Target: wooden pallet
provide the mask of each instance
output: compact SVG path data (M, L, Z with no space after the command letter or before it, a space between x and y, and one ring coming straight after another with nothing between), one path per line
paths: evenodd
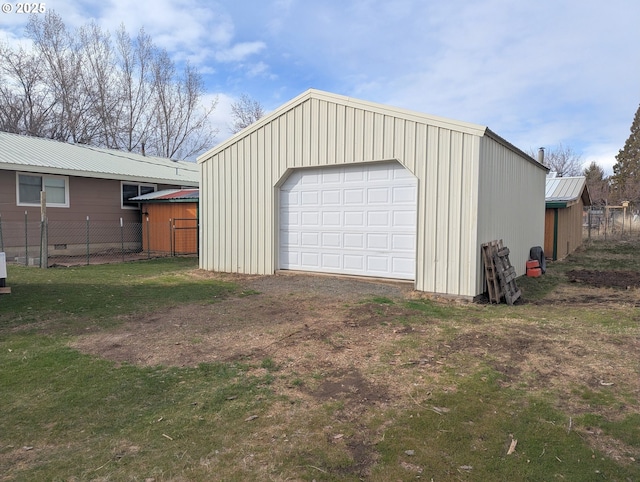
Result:
M485 274L487 283L487 287L490 303L499 303L502 296L502 291L500 285L499 278L496 272L494 261L494 255L498 250L498 241L490 241L492 242L482 244L482 255L485 268Z
M503 246L502 240L494 241L482 244L482 253L484 264L490 302L500 303L503 296L507 304L513 305L517 299L521 297L521 292L516 283L516 274L515 269L511 264L509 258L510 252L508 248Z

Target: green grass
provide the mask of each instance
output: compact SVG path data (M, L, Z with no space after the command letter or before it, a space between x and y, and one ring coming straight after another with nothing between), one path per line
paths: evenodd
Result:
M325 354L311 353L299 365L270 352L253 361L202 364L195 368L121 365L71 349L69 343L89 325L107 332L123 322L123 316L184 305L214 303L234 294L234 303L243 303L260 293L206 277L192 276L197 263L192 259L177 258L120 264L43 270L9 265L8 282L13 294L0 297L0 478L4 480L226 480L386 481L391 480L617 480L640 480L640 438L637 394L611 372L615 385L595 386L578 379L566 388L537 383L539 372L512 373L512 379L495 370L496 350L483 356L482 351L489 343L518 348L512 353L524 356L538 345L517 345L506 331L517 323L521 342L554 330L569 349L583 349L581 338L595 338L605 348L638 336L638 308L629 307L520 304L516 306L451 304L425 300L397 300L383 297L363 298L362 302L380 305L381 312L397 310L403 317L363 328L371 348L366 362L352 360L365 379L392 377L401 380L410 396L390 391L387 405L351 399L329 399L310 404L311 395L325 380ZM527 300L540 300L566 282L565 271L593 266L639 269L635 248L596 244L561 263L553 263L544 278L520 280ZM584 434L601 431L612 446L623 446L620 460L595 447ZM393 331L395 338L386 345L373 346L377 330ZM583 359L588 364L608 355L604 350ZM550 369L562 370L563 359L550 359ZM513 439L518 440L513 454L507 454ZM347 339L348 330L334 333ZM335 356L346 356L334 346Z
M67 268L39 269L8 265L7 285L11 287L12 295L0 297L0 322L4 325L33 323L48 317L62 318L63 323L71 324L79 319L102 323L115 322L117 315L154 310L184 303L215 302L236 289L233 284L207 279L198 280L186 276L187 272L197 267L197 261L191 258L173 258L118 264L113 264Z
M9 465L1 467L4 476L21 480L66 480L70 475L90 479L107 476L113 479L129 478L128 474L139 474L141 478L161 476L165 478L186 477L193 481L209 478L207 470L195 463L185 470L185 461L196 462L229 445L229 440L243 430L244 419L252 415L260 415L273 399L266 378L247 375L245 366L237 364L202 365L198 368L140 368L126 365L117 368L111 363L81 354L66 347L63 339L22 334L6 337L0 343L0 400L3 410L0 426L1 437L0 462L25 454L25 447L34 447L28 454L32 461L27 469Z
M594 451L589 448L575 431L569 431L569 417L556 411L547 401L529 398L519 391L502 388L498 383L499 375L491 371L482 371L461 382L456 393L441 393L413 410L389 415L395 419L393 427L385 433L384 441L379 446L383 462L376 471L376 480L393 480L397 475L396 467L404 463L422 468L421 478L439 480L614 480L635 480L639 473L637 469L623 467L610 460L594 457ZM513 439L518 440L514 453L507 455Z

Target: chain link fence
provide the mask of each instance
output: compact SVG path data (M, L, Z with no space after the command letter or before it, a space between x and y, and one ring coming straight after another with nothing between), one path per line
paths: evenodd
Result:
M593 207L584 208L583 217L583 238L589 240L589 239L600 240L621 240L627 238L640 238L640 215L637 209L627 206L613 206Z
M152 223L148 219L140 223L112 222L95 222L88 218L84 221L31 221L25 217L24 221L3 221L0 215L0 252L5 252L7 262L29 266L43 267L83 265L116 262L172 256L198 255L198 219L180 220L171 220L165 223Z

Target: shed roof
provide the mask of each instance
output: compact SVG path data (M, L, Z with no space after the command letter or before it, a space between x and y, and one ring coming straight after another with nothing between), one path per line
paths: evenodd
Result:
M199 170L196 163L143 155L129 152L61 142L43 138L0 132L0 169L17 171L131 181L198 186L199 182Z
M559 177L547 178L546 182L545 199L547 206L551 204L559 204L555 207L565 207L576 202L582 198L585 205L591 205L590 198L586 184L586 178L583 176L575 177ZM564 204L564 206L559 205Z
M198 202L199 198L199 189L166 189L138 196L130 199L130 201L149 202Z

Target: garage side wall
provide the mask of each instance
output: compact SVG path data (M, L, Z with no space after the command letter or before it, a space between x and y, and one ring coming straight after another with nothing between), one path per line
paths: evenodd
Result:
M545 204L545 193L546 171L490 137L486 136L482 138L479 182L480 188L478 211L478 237L476 249L480 252L480 245L488 241L501 239L510 250L510 260L518 276L524 274L531 246L544 246ZM476 276L480 294L483 290L484 268L480 256Z
M418 178L418 215L416 289L467 296L475 295L476 248L477 179L480 137L472 132L462 132L383 112L312 97L294 106L200 161L201 171L200 213L202 221L200 267L208 270L254 274L273 274L278 268L278 188L292 169L356 163L397 160Z

